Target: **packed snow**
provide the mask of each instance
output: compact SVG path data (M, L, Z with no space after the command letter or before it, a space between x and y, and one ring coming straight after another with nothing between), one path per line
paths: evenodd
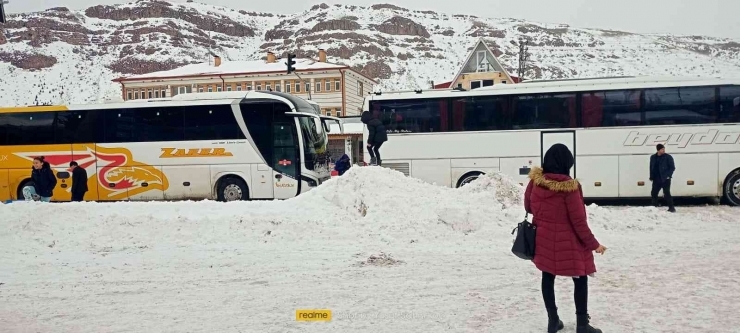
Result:
M305 194L287 201L221 203L216 202L14 203L0 206L0 332L545 332L546 316L540 292L539 271L530 263L510 255L512 228L523 219L522 187L504 175L492 174L460 189L440 188L380 167L357 167ZM740 209L726 206L680 207L676 215L654 207L588 207L589 223L599 241L610 249L596 260L598 272L590 283L589 307L593 325L607 332L733 332L740 324L736 306L740 293L737 277L740 264L740 233L734 232L740 222ZM562 277L556 281L557 302L566 328L561 332L576 332L571 280ZM295 320L296 309L331 309L331 322L301 322Z

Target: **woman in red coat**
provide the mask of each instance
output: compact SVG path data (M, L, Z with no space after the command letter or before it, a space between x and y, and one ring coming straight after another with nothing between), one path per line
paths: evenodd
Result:
M529 175L530 181L525 193L525 210L534 215L533 222L537 227L535 255L533 261L537 268L542 271L542 292L548 315L548 333L560 331L564 326L557 313L554 289L555 276L572 277L575 285L574 295L577 319L577 333L598 333L603 332L590 326L587 309L588 287L588 276L596 272L592 251L603 254L606 248L599 244L589 228L580 184L569 176L569 172L574 164L574 157L565 145L557 144L551 147L545 155L542 168L533 168Z

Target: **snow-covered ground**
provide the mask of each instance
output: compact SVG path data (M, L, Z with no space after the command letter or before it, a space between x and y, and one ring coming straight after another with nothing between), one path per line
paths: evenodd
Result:
M539 273L533 265L510 255L511 230L522 218L521 187L495 174L459 190L428 185L384 168L357 168L293 200L270 202L79 203L59 204L16 203L0 206L0 332L545 332L546 317L539 288ZM610 249L596 259L599 272L590 282L590 310L594 324L608 332L734 332L740 327L738 314L740 255L740 209L722 206L680 207L678 215L647 207L588 207L591 226L598 239ZM561 277L556 286L558 305L568 333L576 330L571 281ZM295 309L330 309L334 313L331 322L296 322ZM369 260L371 256L386 258L398 260Z

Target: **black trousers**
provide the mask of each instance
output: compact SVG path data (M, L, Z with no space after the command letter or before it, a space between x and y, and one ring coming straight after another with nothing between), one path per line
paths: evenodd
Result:
M574 297L577 315L587 315L588 313L587 307L588 295L588 276L583 276L579 277L574 277L573 280L575 288L574 293ZM557 309L554 289L555 275L546 272L542 272L542 293L546 308L551 309Z
M658 180L653 180L652 187L651 196L654 204L657 204L658 200L658 195L661 190L663 191L664 198L669 208L673 208L674 204L670 190L671 186L671 180L669 179L664 181Z
M379 165L381 159L380 155L379 150L383 143L378 143L380 144L376 144L369 147L368 148L369 155L377 161Z
M72 193L72 197L71 201L75 202L79 202L83 201L85 193Z

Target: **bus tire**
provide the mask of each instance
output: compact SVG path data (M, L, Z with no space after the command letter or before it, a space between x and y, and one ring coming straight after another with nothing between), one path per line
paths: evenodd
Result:
M728 204L735 206L740 206L740 169L739 169L732 172L727 178L723 187L724 191L724 197Z
M248 188L246 184L241 178L234 176L228 176L219 180L217 188L217 197L219 201L227 202L232 201L238 201L249 200L249 195Z
M22 181L17 190L17 199L15 200L25 200L25 198L23 194L23 188L27 186L34 186L34 182L31 180L29 179Z
M476 172L470 172L464 175L458 180L457 184L457 188L459 188L465 185L466 185L480 177L484 173L480 172Z

